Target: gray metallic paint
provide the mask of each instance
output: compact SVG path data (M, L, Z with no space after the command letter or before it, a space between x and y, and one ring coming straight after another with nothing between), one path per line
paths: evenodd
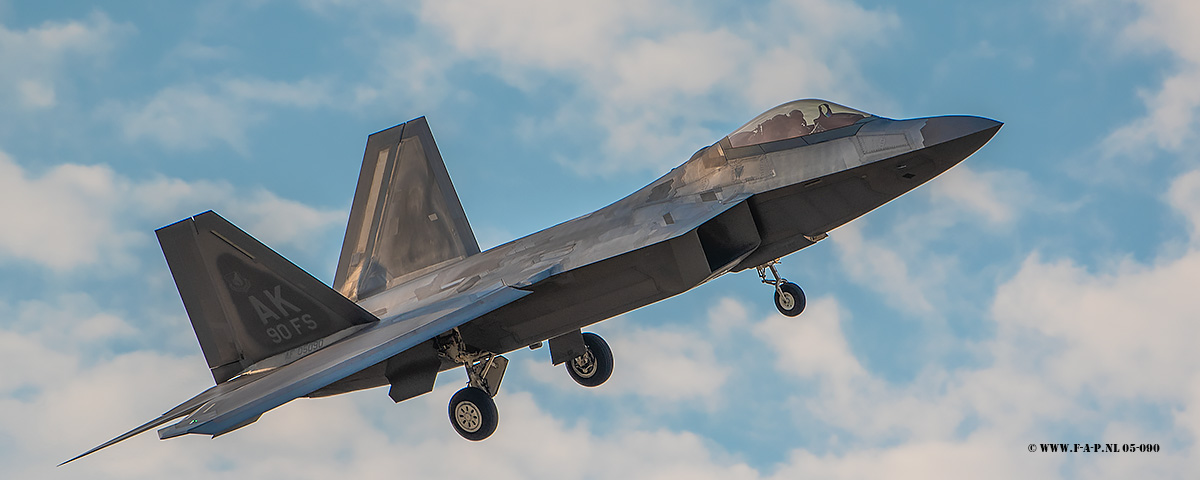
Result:
M760 265L811 245L830 231L924 183L966 158L994 135L1002 124L986 118L957 116L902 120L871 117L858 123L801 138L731 149L728 137L698 152L688 161L638 191L599 210L480 253L443 167L427 172L442 191L425 203L449 215L443 231L431 238L453 238L456 243L421 260L392 262L384 276L386 289L363 288L373 243L381 237L367 207L382 209L386 199L370 200L371 167L394 168L395 151L380 157L379 152L416 137L423 151L437 151L423 118L414 120L411 138L389 129L370 137L335 285L380 320L297 360L256 373L248 372L217 385L160 417L87 453L187 414L182 421L160 430L161 439L189 433L218 435L250 423L263 413L300 396L320 396L391 384L396 401L423 393L432 387L431 369L446 370L457 365L409 350L457 326L466 344L488 352L502 353L577 332L580 328L686 291L723 274ZM205 354L215 368L229 362L223 346L212 352L206 347ZM180 289L202 287L178 276ZM418 216L389 220L383 215L382 221L410 222Z

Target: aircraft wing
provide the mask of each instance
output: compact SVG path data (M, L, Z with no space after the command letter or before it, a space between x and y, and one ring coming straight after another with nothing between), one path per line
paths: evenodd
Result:
M164 439L191 433L218 436L254 422L265 412L380 362L526 295L530 292L499 284L488 287L479 288L367 325L354 334L290 363L265 372L244 375L213 387L156 419L151 421L64 463L72 461L184 415L185 419L159 430L159 437Z

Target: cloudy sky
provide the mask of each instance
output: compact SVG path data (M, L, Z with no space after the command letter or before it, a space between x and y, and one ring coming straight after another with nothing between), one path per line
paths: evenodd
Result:
M327 474L371 478L741 478L1196 478L1200 473L1200 321L1200 161L1200 32L1200 4L1190 0L1085 0L984 2L793 0L744 1L721 6L686 0L613 0L576 6L557 0L367 2L336 0L176 3L0 2L0 461L6 478L318 478ZM800 318L782 318L752 271L726 276L691 292L596 325L616 352L616 373L599 389L578 388L544 350L514 352L499 403L500 429L484 443L462 441L446 420L446 401L466 380L461 370L443 373L434 392L395 406L381 389L287 404L251 426L215 440L196 435L162 442L151 432L64 467L54 465L158 415L212 383L152 230L209 208L217 211L327 282L332 276L367 134L426 114L481 246L487 248L601 207L647 183L770 106L807 96L825 98L893 119L953 113L982 115L1007 124L985 149L930 184L832 233L829 240L786 259L782 273L806 288L810 307ZM1158 443L1159 453L1028 453L1029 443Z

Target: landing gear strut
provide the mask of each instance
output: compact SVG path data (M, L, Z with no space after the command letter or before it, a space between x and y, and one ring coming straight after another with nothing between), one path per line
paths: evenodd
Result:
M493 398L498 392L508 361L505 357L488 352L478 351L470 351L463 341L456 328L448 337L443 337L439 343L439 351L443 357L464 365L468 375L468 385L457 392L449 402L448 413L453 428L465 439L475 441L486 439L494 432L498 425L498 411Z
M774 298L777 309L784 315L791 317L797 316L805 310L806 302L805 295L799 286L780 277L775 267L780 261L777 259L756 267L762 283L775 286ZM768 268L773 279L767 279L766 272Z

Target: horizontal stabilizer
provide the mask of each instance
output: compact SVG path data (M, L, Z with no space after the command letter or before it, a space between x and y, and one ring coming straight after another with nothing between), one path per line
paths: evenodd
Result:
M157 418L135 428L115 438L60 464L61 466L149 430L191 413L209 401L224 393L231 391L247 383L252 379L248 375L238 380L218 385L210 388L170 410Z
M60 467L95 452L120 442L163 424L181 416L185 415L190 412L184 412L173 415L165 414L109 441L102 444L59 464Z

